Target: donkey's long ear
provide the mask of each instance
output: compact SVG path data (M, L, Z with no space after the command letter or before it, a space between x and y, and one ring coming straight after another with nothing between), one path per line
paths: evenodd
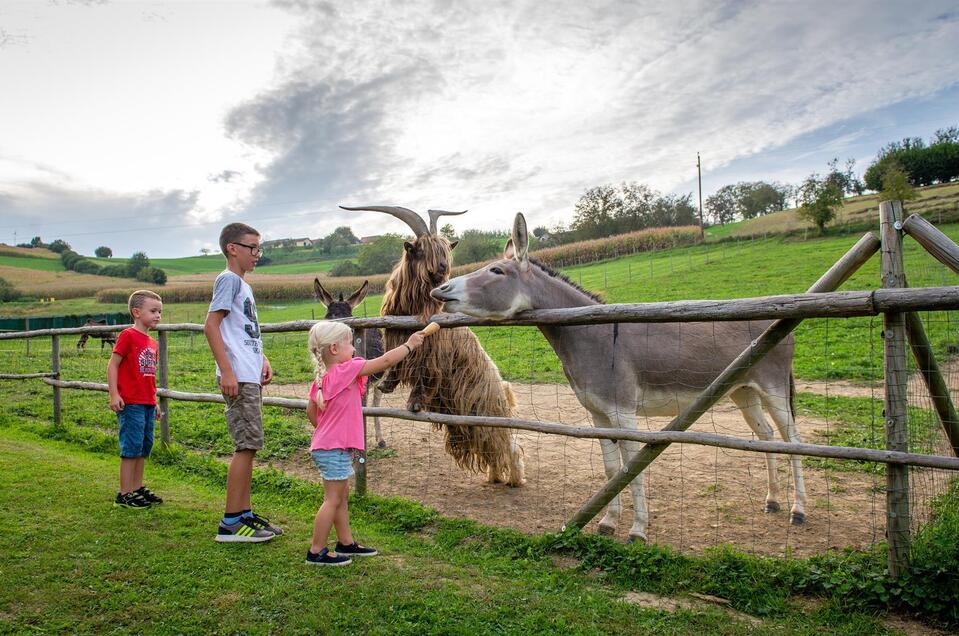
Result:
M321 303L328 307L329 305L333 303L333 299L327 290L323 287L318 278L314 278L314 289L317 297Z
M365 280L361 287L352 294L346 301L351 308L355 308L365 297L369 290L369 284L368 280Z
M515 258L515 247L512 238L509 238L505 246L503 254L503 258L511 260Z
M528 267L528 235L526 222L524 217L521 213L517 213L514 223L511 241L514 253L513 258L519 262L521 271L525 271Z

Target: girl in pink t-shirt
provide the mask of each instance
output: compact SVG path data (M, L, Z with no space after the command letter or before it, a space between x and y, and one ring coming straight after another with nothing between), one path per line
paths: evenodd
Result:
M314 428L311 444L311 456L321 473L324 490L324 499L315 517L311 546L307 554L306 563L320 565L347 565L353 556L372 556L378 554L375 549L360 545L354 541L349 525L348 504L348 480L353 474L352 459L353 451L365 449L361 398L366 388L366 376L380 372L393 366L422 344L424 336L422 332L413 333L406 343L373 360L353 357L352 330L342 322L320 321L313 326L309 335L309 348L315 362L316 378L311 386L307 410L308 417ZM331 527L335 527L338 539L334 551L330 552L327 546Z

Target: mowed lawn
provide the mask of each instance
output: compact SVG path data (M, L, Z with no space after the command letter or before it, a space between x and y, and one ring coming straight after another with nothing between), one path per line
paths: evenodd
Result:
M482 634L486 633L639 634L743 634L755 628L750 621L736 620L720 609L670 612L648 609L624 601L624 590L603 584L590 573L556 566L547 558L525 558L479 549L437 531L400 532L363 510L352 515L356 536L380 549L384 554L341 568L320 568L303 564L319 488L297 498L255 494L255 507L283 526L287 534L263 545L222 545L212 541L223 501L223 490L170 468L150 463L147 468L148 484L168 500L162 506L144 512L112 507L118 459L75 449L61 442L40 439L12 428L0 428L0 503L9 524L0 537L0 571L6 584L0 588L0 633L267 633ZM858 616L853 631L877 628L875 621ZM772 629L796 623L795 615ZM810 625L799 632L814 633Z

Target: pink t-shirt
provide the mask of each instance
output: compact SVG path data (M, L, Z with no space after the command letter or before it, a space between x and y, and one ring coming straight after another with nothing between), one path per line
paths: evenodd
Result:
M367 376L358 375L366 362L365 358L356 357L328 369L322 378L322 386L318 387L315 381L311 385L309 400L316 402L318 392L321 387L325 409L317 413L317 424L312 437L311 450L352 449L365 450L365 439L363 427L361 398L366 389Z

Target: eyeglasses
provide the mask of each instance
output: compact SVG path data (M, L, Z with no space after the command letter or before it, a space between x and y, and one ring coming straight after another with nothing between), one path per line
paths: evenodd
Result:
M251 245L234 241L230 243L249 248L252 256L260 256L262 253L262 248L258 245Z

